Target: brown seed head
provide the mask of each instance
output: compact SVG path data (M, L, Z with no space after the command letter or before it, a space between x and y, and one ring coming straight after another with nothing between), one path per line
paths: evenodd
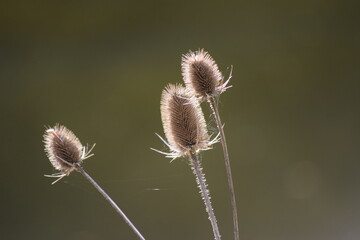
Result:
M64 126L58 124L53 128L46 130L46 131L43 137L43 141L45 144L45 151L50 161L54 168L67 175L75 169L73 164L80 164L84 159L83 147L81 143L74 133L68 129Z
M173 85L169 84L162 93L161 106L161 115L165 134L172 151L176 152L180 156L185 155L192 151L200 150L209 146L209 137L206 128L205 120L201 109L197 100L191 97L190 91L180 85Z
M218 87L222 84L223 76L219 70L217 65L211 56L205 51L202 49L195 52L190 51L190 52L182 56L182 71L183 79L187 87L198 96L204 98L208 96L212 96L222 93L218 91Z

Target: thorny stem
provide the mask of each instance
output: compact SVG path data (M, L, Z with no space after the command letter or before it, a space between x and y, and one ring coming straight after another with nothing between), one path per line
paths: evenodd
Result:
M92 179L90 175L86 173L84 169L79 165L76 164L75 166L78 171L97 189L100 193L110 204L116 211L125 221L135 233L138 237L139 239L144 240L146 240L145 239L133 224L128 218L125 214L119 207L104 190Z
M222 147L223 149L225 163L228 182L230 195L230 199L232 208L233 221L234 229L234 236L235 240L239 240L239 228L238 223L237 208L235 194L233 182L231 169L228 151L227 144L220 116L217 105L216 105L214 97L208 97L208 102L212 110L215 117L215 120L220 133Z
M202 171L202 169L199 161L196 155L196 153L192 152L190 152L190 164L192 168L195 175L198 186L200 189L201 194L205 204L206 210L209 216L209 219L211 223L215 239L216 240L221 240L221 238L215 215L212 206L210 199L210 195L208 190L207 188L205 176Z

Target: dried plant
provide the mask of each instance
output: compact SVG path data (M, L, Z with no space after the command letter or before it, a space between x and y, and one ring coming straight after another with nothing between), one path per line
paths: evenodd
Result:
M232 86L227 86L231 77L231 70L229 78L225 81L223 76L219 70L217 64L209 54L202 49L195 52L190 51L190 52L182 56L182 75L187 88L201 101L207 101L211 108L219 131L223 150L226 169L233 215L234 235L235 240L239 240L239 230L238 223L237 208L234 187L226 139L217 104L215 98Z
M207 132L205 120L202 111L196 98L191 97L191 93L185 88L180 85L171 85L170 83L162 93L161 104L161 116L165 135L168 141L166 141L158 135L161 140L169 147L170 151L168 153L153 149L154 150L174 160L179 157L183 157L188 156L190 165L196 178L205 206L207 212L212 226L214 236L216 240L220 240L221 238L217 222L210 199L210 194L207 188L205 176L202 171L201 165L197 155L200 151L208 149L218 140L216 136L211 142Z
M80 165L86 159L92 156L91 152L95 144L93 146L89 151L87 147L83 146L75 134L64 126L57 124L55 127L47 129L44 135L43 140L45 144L45 151L51 163L55 169L59 171L58 173L51 175L44 175L50 177L54 177L59 178L51 184L53 184L60 180L64 177L69 175L73 171L75 170L81 173L100 193L111 205L116 211L125 221L132 229L138 237L139 239L146 240L118 206L110 197L85 171Z

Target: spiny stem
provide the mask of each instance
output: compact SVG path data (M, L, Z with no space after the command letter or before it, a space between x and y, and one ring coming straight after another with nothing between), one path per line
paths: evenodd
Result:
M208 190L207 188L205 176L202 171L202 169L199 161L196 155L196 153L192 152L190 152L190 164L192 168L195 175L198 186L200 189L202 197L203 198L207 213L208 213L210 222L211 222L212 227L215 239L216 240L221 240L221 238L215 215L212 206L210 199L210 195Z
M232 208L233 221L234 231L234 238L235 240L239 240L239 230L238 223L237 208L235 194L232 175L228 151L227 144L220 116L217 105L216 105L214 97L208 97L208 102L213 112L217 126L218 130L219 129L223 151L225 163L228 182L230 195L230 199Z
M133 224L128 218L125 214L111 198L96 182L92 179L90 175L86 173L84 169L79 165L76 164L75 166L78 171L96 188L99 192L110 204L116 211L125 221L135 233L138 237L139 239L144 240L146 240L145 239Z

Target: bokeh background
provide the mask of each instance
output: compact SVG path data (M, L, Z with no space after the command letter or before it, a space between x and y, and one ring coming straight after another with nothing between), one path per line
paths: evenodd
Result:
M159 104L161 91L167 83L182 82L180 67L181 54L204 47L214 57L223 73L228 76L230 65L234 66L232 88L221 96L219 104L227 135L235 182L242 240L360 240L360 188L359 161L360 129L359 4L348 1L174 1L161 1L0 1L0 28L1 190L0 239L13 240L17 239L58 240L137 239L133 232L80 174L74 173L52 186L52 180L42 176L55 172L43 152L42 135L46 125L63 124L75 132L83 143L97 143L94 156L82 165L108 192L147 238L161 240L212 239L212 231L187 160L181 159L171 162L148 148L166 149L154 133L162 133ZM203 153L202 159L223 238L232 240L232 222L221 146L217 145L214 149ZM204 109L211 132L216 125L205 104Z

